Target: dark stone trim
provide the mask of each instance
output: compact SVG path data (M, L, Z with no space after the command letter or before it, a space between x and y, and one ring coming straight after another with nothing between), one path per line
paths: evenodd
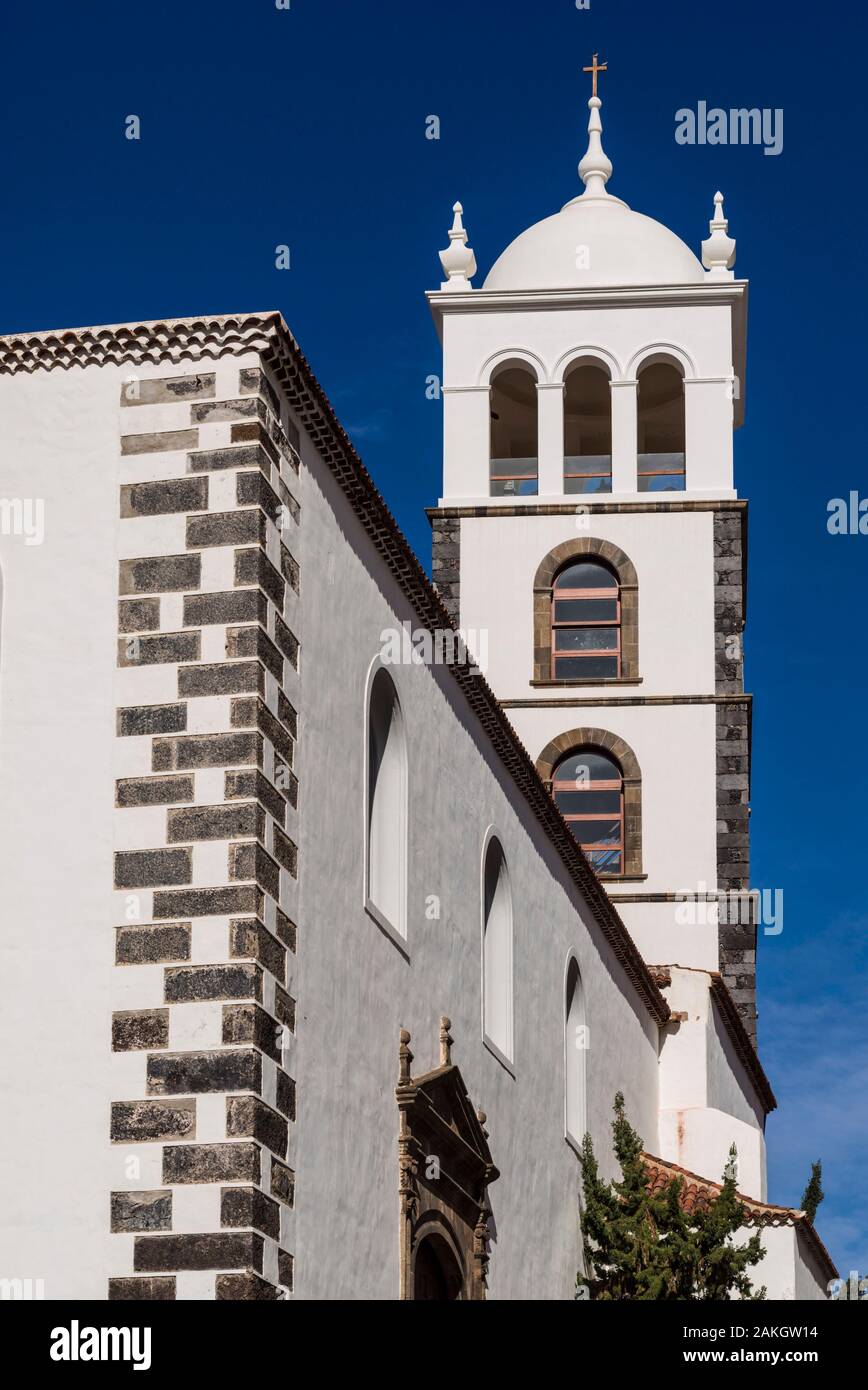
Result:
M108 1282L108 1301L174 1301L176 1297L176 1278L172 1276L158 1276L156 1277L124 1277L110 1278Z
M643 683L643 677L628 677L621 676L601 678L564 678L536 679L529 681L530 687L535 688L613 687L631 685L637 685ZM501 701L502 707L511 702Z
M619 502L600 503L587 496L582 496L582 506L592 514L612 514L632 512L648 513L669 512L739 511L746 507L745 499L696 499L645 501L634 500ZM577 506L573 503L536 503L528 502L522 505L501 505L446 506L426 509L430 522L439 526L444 519L492 517L521 517L545 515L576 516Z
M460 622L460 519L442 519L432 517L432 576L436 589L445 608L456 625Z
M114 1052L146 1051L146 1090L153 1099L114 1104L111 1133L113 1142L163 1141L163 1183L244 1183L222 1190L220 1226L241 1230L154 1236L172 1229L171 1192L112 1194L112 1230L141 1234L134 1244L136 1270L220 1269L215 1297L265 1300L285 1294L262 1276L262 1234L280 1241L280 1200L292 1204L292 1184L271 1196L258 1144L285 1160L289 1125L295 1119L295 1082L283 1069L282 1034L295 1029L296 1003L285 987L287 949L295 949L296 927L278 907L282 869L297 876L297 847L286 833L287 802L298 805L298 781L293 771L298 714L283 688L288 663L298 666L299 642L286 609L287 584L299 591L299 565L281 538L275 564L266 555L266 515L279 527L300 519L300 506L286 484L299 470L299 432L260 367L239 371L240 397L227 401L214 400L214 377L203 394L198 377L185 379L181 395L209 397L190 407L191 430L135 435L121 440L122 454L185 447L188 478L121 486L121 515L157 515L186 510L187 546L234 546L232 587L201 592L201 555L192 554L121 561L119 615L119 665L178 664L178 704L133 706L118 712L118 736L149 735L153 777L124 777L117 782L117 806L167 806L164 844L115 854L116 887L183 888L183 893L155 892L150 927L117 930L117 964L165 963L164 1007L112 1013L112 1045ZM169 1051L170 1013L200 1000L223 1000L221 1047L212 1051ZM226 1139L256 1141L195 1144L196 1100L169 1097L237 1091L246 1094L226 1097ZM207 962L190 964L192 924L160 918L228 915L226 948ZM231 694L229 727L214 735L187 734L187 699ZM225 884L192 888L192 848L198 841L229 841ZM193 800L193 768L222 768L224 801L209 805L177 805ZM209 472L235 471L235 509L223 514L207 513ZM200 627L227 624L225 659L202 663ZM198 421L230 420L230 447L198 448ZM183 632L160 631L163 591L183 593ZM262 1101L264 1054L275 1064L274 1109ZM261 772L266 737L275 749L277 788ZM279 1282L292 1287L292 1256L279 1251ZM274 936L263 924L266 891L275 902ZM136 1281L127 1281L123 1297L136 1297ZM264 667L277 679L277 691L267 686ZM149 392L162 399L159 382ZM269 988L263 969L276 977Z
M752 704L752 696L748 694L741 696L707 694L703 695L597 697L538 698L503 699L499 702L502 708L536 708L592 706L641 706L722 705L732 702Z
M730 697L716 709L717 857L718 888L721 892L746 891L750 884L750 855L749 812L751 761L751 700L744 693L743 633L745 624L746 536L747 509L745 505L738 513L715 511L713 526L715 680L717 695ZM753 1042L756 1038L756 922L744 927L722 922L719 928L719 957L722 980L731 993L733 1002Z

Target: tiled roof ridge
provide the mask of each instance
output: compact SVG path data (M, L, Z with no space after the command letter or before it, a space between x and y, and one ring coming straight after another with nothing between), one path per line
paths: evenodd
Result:
M805 1211L764 1202L738 1192L737 1197L746 1210L746 1225L758 1227L788 1225L797 1226L803 1230L809 1242L831 1278L839 1278L837 1269L813 1224ZM676 1177L684 1180L681 1197L684 1209L689 1212L695 1208L698 1200L711 1200L722 1191L722 1183L707 1179L679 1165L646 1152L641 1155L646 1167L650 1169L649 1188L660 1188Z

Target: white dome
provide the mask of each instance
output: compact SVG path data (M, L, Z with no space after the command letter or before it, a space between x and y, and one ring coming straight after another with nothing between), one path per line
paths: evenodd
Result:
M589 198L586 194L520 234L497 259L485 281L483 289L527 291L584 287L606 287L695 283L706 279L701 263L685 243L661 223L632 210L620 200L610 195Z

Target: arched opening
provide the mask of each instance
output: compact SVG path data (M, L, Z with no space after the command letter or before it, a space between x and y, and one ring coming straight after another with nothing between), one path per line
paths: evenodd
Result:
M536 378L528 367L509 364L503 366L492 378L490 390L490 487L492 496L520 496L535 495L538 490L538 403Z
M565 380L564 407L564 491L568 494L606 493L612 491L611 393L608 373L601 366L580 364L569 371Z
M513 922L511 892L507 867L501 844L496 838L492 838L486 848L483 878L483 1030L485 1040L494 1046L506 1061L511 1062L513 1058L513 1005L512 950Z
M551 625L552 678L564 680L600 680L621 676L621 597L618 577L609 566L597 559L583 558L572 561L563 567L554 578L551 594Z
M586 1105L586 1056L588 1049L588 1033L585 1015L584 996L579 968L575 958L571 958L567 969L565 1009L565 1119L567 1135L579 1146L582 1142L587 1128Z
M424 1237L416 1249L414 1267L414 1301L455 1301L461 1299L463 1291L463 1276L458 1262L447 1241L440 1235L433 1233Z
M407 787L407 753L403 717L394 684L385 669L379 668L371 684L368 719L367 876L367 905L387 925L406 939Z
M642 492L681 491L685 489L685 413L683 376L679 368L668 362L653 362L641 370L638 379L638 490Z
M612 757L596 749L586 747L570 752L558 762L553 772L552 785L553 796L572 833L597 873L611 876L623 874L624 857L624 780L621 768Z

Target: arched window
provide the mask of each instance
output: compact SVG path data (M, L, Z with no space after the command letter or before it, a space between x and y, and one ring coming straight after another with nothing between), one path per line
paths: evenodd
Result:
M685 424L684 383L681 371L670 363L657 362L650 364L639 372L638 383L638 490L642 492L681 491L685 489Z
M370 687L368 722L367 849L366 860L366 905L381 924L406 939L407 815L407 753L403 717L394 684L385 669L379 668Z
M624 870L624 781L621 769L613 758L595 749L583 748L569 753L559 761L553 772L552 789L555 801L596 872L608 875L620 875Z
M600 367L592 365L578 365L566 375L564 401L564 490L566 494L593 493L607 493L612 491L611 394L608 374Z
M621 598L618 578L608 566L595 559L580 559L569 563L558 572L553 581L551 597L552 644L552 679L600 679L613 678L621 676Z
M492 379L490 391L490 487L492 496L518 496L535 495L538 489L538 414L536 379L530 368L506 364Z
M513 1007L512 952L513 922L510 882L506 862L500 842L492 837L486 847L483 874L483 1037L508 1063L513 1061Z
M565 1021L565 1115L566 1133L577 1145L581 1145L587 1128L586 1105L586 1072L585 1061L588 1048L588 1041L583 989L578 965L575 958L570 958L566 976Z

